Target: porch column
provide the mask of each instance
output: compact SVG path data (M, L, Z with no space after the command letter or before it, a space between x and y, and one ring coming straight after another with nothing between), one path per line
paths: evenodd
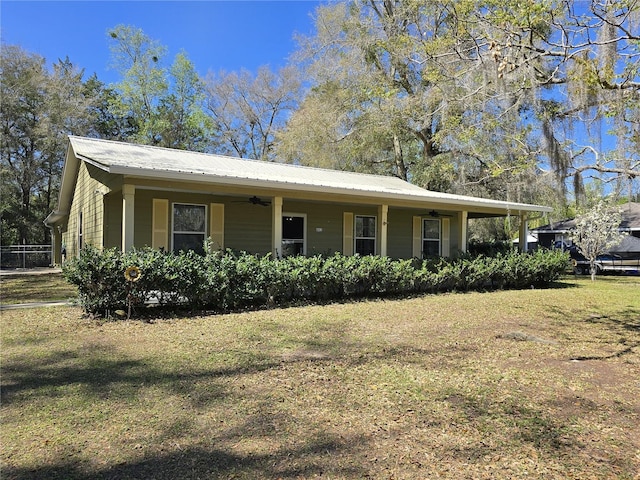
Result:
M126 252L132 249L134 242L134 209L135 189L135 185L127 184L122 185L122 193L123 199L122 204L123 208L122 215L122 252Z
M388 205L379 205L378 208L379 228L378 226L379 234L379 252L378 252L380 256L387 256L388 242L387 244L388 222Z
M58 265L62 265L62 261L61 248L62 238L60 229L56 226L53 226L50 228L52 237L52 255L51 262L52 266Z
M519 241L519 248L520 252L528 252L528 219L526 214L522 214L524 215L520 215Z
M273 258L278 258L282 253L282 217L283 197L274 197L272 203L272 252Z
M459 250L464 253L467 252L467 235L468 215L468 211L461 211L458 217L458 237L457 241Z

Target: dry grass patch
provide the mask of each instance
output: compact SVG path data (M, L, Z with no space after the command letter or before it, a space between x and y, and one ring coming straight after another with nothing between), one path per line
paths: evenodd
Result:
M0 300L2 304L11 304L68 300L77 298L78 293L77 288L64 280L61 273L44 273L40 274L20 274L3 276L1 280L0 293Z
M63 308L2 312L2 478L297 478L488 478L636 478L640 461L640 278L604 278L594 282L569 278L563 289L439 295L404 300L359 302L224 315L166 319L150 324L135 321L97 322L82 318L79 309Z

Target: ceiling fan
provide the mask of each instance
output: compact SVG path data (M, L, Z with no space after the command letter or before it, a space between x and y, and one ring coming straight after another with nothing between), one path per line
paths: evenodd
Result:
M432 210L428 212L428 214L429 216L434 218L447 217L453 217L453 215L448 214L444 214L440 213L435 210Z
M271 205L271 202L269 201L262 200L262 199L254 195L246 200L247 201L236 201L233 203L243 203L247 202L253 205L267 206Z

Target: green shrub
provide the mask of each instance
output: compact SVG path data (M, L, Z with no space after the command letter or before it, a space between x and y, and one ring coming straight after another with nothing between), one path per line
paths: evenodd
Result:
M108 249L101 251L89 245L82 249L78 257L66 262L63 267L64 278L78 288L78 298L81 305L86 311L91 313L102 312L107 315L112 311L127 306L127 296L126 281L124 277L125 270L120 252L115 249Z
M291 257L280 259L227 250L210 252L203 255L193 252L165 253L147 248L133 250L124 254L115 249L100 250L87 245L78 257L66 263L63 268L64 277L78 288L80 305L88 312L108 316L118 309L135 310L150 302L160 306L225 311L280 305L303 301L322 302L361 297L494 289L513 289L548 286L566 270L569 256L561 252L540 250L528 255L514 252L499 253L494 256L465 255L455 259L399 260L376 256L345 256L338 253L328 257ZM141 273L134 281L128 281L124 276L129 267Z

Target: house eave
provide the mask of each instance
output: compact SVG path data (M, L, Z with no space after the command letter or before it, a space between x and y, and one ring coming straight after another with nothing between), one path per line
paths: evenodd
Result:
M113 168L96 161L88 157L81 154L76 154L76 157L81 160L102 170L108 173L118 173L113 171L114 170ZM124 168L124 170L128 170L130 169Z
M311 183L299 183L251 178L238 176L210 175L212 174L125 167L121 166L106 166L96 162L91 163L109 173L119 175L156 180L171 180L202 183L213 185L232 186L267 189L276 192L299 192L369 198L370 201L379 203L382 201L412 203L417 207L424 207L425 203L436 206L447 207L455 206L461 208L490 214L505 215L509 213L518 214L525 214L531 212L552 212L551 208L545 206L507 202L495 200L461 196L424 190L419 193L396 192L381 190L337 187L324 185L315 185Z
M69 217L69 212L53 211L48 215L44 221L44 223L47 227L52 228L61 223L65 221Z
M554 230L548 229L533 229L532 228L531 233L542 234L560 234L569 233L573 230L571 229L552 229Z

